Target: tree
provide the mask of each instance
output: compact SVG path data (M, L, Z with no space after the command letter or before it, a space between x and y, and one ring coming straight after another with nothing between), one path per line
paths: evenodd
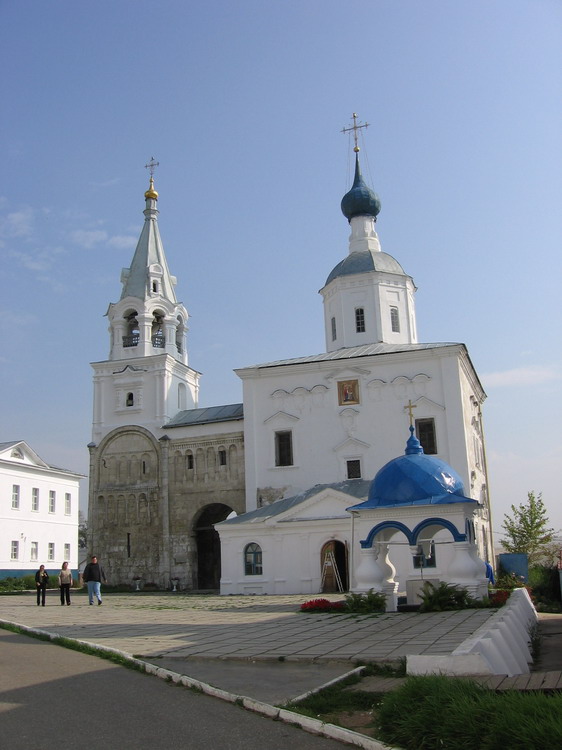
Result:
M534 491L529 491L526 503L522 503L517 507L511 504L512 516L505 514L503 526L507 535L503 542L503 548L510 553L524 553L528 555L529 564L535 564L543 560L551 558L553 553L554 530L548 527L549 520L542 498L542 492L535 496Z
M86 549L88 542L88 524L86 519L81 511L79 511L78 541L78 545L80 550Z

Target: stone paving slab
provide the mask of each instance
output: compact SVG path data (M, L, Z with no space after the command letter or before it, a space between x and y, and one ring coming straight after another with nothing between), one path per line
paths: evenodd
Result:
M354 616L334 614L304 614L297 610L306 597L300 596L219 597L211 595L155 594L105 595L103 607L89 607L85 595L74 594L71 607L60 607L57 591L48 595L46 608L36 607L33 595L0 596L0 619L46 630L57 635L98 643L145 657L166 656L192 656L270 659L288 658L311 662L328 660L345 662L393 660L410 653L449 653L493 615L491 610L466 610L458 612L386 614L378 616Z

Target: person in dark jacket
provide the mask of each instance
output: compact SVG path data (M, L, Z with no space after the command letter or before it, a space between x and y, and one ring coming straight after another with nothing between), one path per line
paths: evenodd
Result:
M45 602L46 590L49 580L49 576L46 570L44 565L40 565L40 569L36 572L35 577L37 593L37 606L41 605L45 607Z
M102 567L98 562L97 558L95 555L91 557L91 562L87 564L84 570L83 577L84 582L87 583L89 600L89 604L93 606L94 595L97 599L98 605L102 605L101 590L101 582L107 583L106 577Z

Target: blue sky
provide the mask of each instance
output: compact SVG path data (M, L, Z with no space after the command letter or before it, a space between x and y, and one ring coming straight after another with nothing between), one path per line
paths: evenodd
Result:
M189 339L190 366L202 372L200 406L241 401L241 383L231 370L238 366L324 351L321 288L330 269L347 254L348 226L338 206L350 182L350 147L341 130L354 112L369 123L362 152L364 173L381 198L382 210L377 225L383 249L398 259L416 283L419 340L465 342L488 395L484 413L496 530L510 505L525 500L528 490L542 491L553 527L562 528L560 493L561 347L560 303L562 214L562 85L561 4L556 0L393 0L206 1L101 0L91 3L0 0L2 178L0 184L0 299L2 440L25 439L45 460L86 473L92 406L91 363L108 355L106 307L120 298L120 269L129 265L142 224L147 173L143 165L154 155L161 164L156 173L161 231L171 272L178 277L178 293L191 315Z

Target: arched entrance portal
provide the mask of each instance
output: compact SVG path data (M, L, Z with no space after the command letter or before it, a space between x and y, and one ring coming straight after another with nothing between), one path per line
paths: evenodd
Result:
M321 552L322 593L338 592L339 590L348 591L348 571L347 550L346 546L342 541L332 540L323 545Z
M233 509L226 505L217 503L207 506L200 515L195 525L195 530L197 549L197 585L199 589L219 589L221 568L220 540L218 532L214 529L214 525L226 519Z

